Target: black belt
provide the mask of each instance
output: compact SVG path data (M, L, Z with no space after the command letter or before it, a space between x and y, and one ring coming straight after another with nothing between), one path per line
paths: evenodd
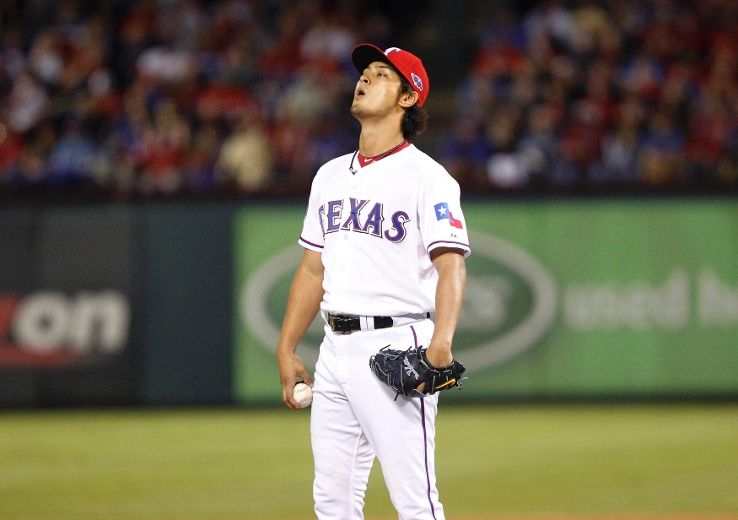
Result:
M328 313L327 320L329 326L334 333L347 334L357 331L362 330L361 321L364 317L359 316L334 314ZM372 320L373 325L373 329L380 329L389 328L395 325L395 318L387 316L372 316L364 318L367 320ZM424 313L415 319L429 318L431 313ZM407 318L402 322L407 323Z

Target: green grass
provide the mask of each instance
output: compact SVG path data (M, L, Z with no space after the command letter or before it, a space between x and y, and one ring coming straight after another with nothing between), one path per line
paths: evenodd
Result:
M311 497L312 466L308 434L308 414L277 410L248 411L227 410L0 412L0 518L16 520L153 519L157 520L296 519L312 518ZM438 422L438 469L440 490L449 518L477 515L481 519L499 513L540 514L554 512L591 514L630 512L648 513L675 512L738 513L738 406L535 407L494 407L460 408L442 407ZM367 518L392 517L392 510L378 471L374 471L367 495Z

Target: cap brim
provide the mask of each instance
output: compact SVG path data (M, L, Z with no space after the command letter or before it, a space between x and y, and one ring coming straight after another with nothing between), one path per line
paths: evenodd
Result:
M386 63L390 65L402 76L404 76L387 57L382 49L372 44L362 44L355 46L352 52L352 61L355 67L360 74L372 63L378 61Z

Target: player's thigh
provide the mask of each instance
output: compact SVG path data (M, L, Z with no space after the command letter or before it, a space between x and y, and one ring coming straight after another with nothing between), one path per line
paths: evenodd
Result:
M349 364L351 384L347 386L346 394L351 402L352 410L380 460L397 458L405 461L405 465L417 468L425 467L428 452L434 448L435 422L438 395L428 396L423 399L399 396L373 374L368 364L369 356L389 343L393 348L404 349L429 343L433 329L432 322L428 321L416 325L400 327L369 333L360 337L351 352L354 357Z
M322 345L314 376L314 390L310 421L311 443L317 472L327 475L346 476L356 466L356 461L360 459L362 467L375 456L363 435L363 431L344 391L340 366L342 362L336 354L334 344Z
M320 378L320 371L316 370L316 387L320 389L314 396L311 412L311 442L313 453L315 471L313 489L316 516L321 519L341 520L347 518L363 518L362 512L367 484L374 458L374 452L364 433L347 400L340 390L340 385L329 384Z

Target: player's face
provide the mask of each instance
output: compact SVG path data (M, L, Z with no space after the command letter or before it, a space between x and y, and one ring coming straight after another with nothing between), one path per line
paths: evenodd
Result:
M398 100L401 83L400 76L392 67L385 63L376 61L370 64L362 73L357 83L351 109L351 113L358 118L382 116L400 110Z

